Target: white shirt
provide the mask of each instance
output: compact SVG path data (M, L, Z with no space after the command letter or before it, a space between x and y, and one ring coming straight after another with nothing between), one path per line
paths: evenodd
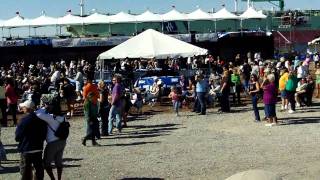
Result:
M49 114L47 114L45 108L44 110L43 108L38 110L34 113L38 116L37 117L46 122L48 127L46 140L48 144L49 143L60 139L54 135L55 132L58 128L61 122L63 122L65 119L65 117L61 116L56 116L54 119L53 115Z
M297 78L305 78L307 73L305 66L299 66L297 70Z
M51 77L51 82L54 83L59 79L60 79L60 71L55 71Z

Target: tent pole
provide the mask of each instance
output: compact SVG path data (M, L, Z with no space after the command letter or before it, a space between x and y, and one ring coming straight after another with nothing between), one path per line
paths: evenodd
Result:
M37 32L35 26L34 28L34 36L36 37L37 36Z
M112 36L111 27L111 23L109 23L109 35Z
M188 21L188 32L190 35L191 30L190 32L190 21Z
M138 24L137 21L134 27L134 28L136 32L135 34L137 35L138 33Z
M161 25L162 23L161 30L162 28L162 33L164 33L164 22L162 21Z
M29 37L31 37L31 28L32 27L28 26L29 32Z
M217 33L217 20L214 20L215 29L215 33Z

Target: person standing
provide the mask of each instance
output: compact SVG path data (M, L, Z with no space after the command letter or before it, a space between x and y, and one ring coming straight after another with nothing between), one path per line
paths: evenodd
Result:
M234 67L233 72L231 75L231 81L233 85L234 92L233 99L233 103L235 103L236 99L236 95L237 97L237 102L239 106L241 103L241 94L240 96L241 90L241 83L240 76L238 72L238 70L239 69L235 68Z
M279 80L279 88L281 96L282 101L281 110L286 110L288 107L288 100L286 90L285 91L287 81L288 81L289 74L287 69L284 69L280 71L281 76Z
M17 126L15 134L15 140L20 143L18 145L18 150L21 154L20 165L20 172L23 180L32 180L32 166L35 170L35 175L37 180L44 180L44 170L42 158L43 147L47 134L47 124L43 121L37 117L34 111L35 106L33 102L28 100L23 103L19 104L20 107L25 115Z
M208 89L208 84L204 78L205 77L201 74L197 76L196 92L198 100L198 106L200 106L200 111L199 115L206 115L206 97Z
M76 95L74 87L70 82L68 78L63 78L62 83L63 83L60 88L60 93L61 91L62 96L66 101L68 110L67 115L67 116L72 117L74 112L74 105L76 97Z
M112 134L114 120L116 120L116 127L119 132L121 132L121 116L122 118L121 112L123 91L121 85L121 78L119 75L115 75L112 80L112 82L114 85L113 89L112 90L112 94L111 107L109 111L109 115L108 120L109 122L108 127L108 131L109 135Z
M316 67L316 72L315 73L316 77L316 81L317 95L317 96L315 97L320 98L320 64L317 64Z
M249 92L248 92L252 99L252 104L255 117L255 122L260 122L261 120L260 118L258 106L257 107L259 97L258 95L260 91L260 85L258 81L257 75L253 74L251 75L251 79L249 83Z
M296 101L295 103L295 94L298 82L297 75L296 77L295 72L291 71L289 74L287 83L286 84L285 88L288 100L288 101L290 104L290 108L288 112L290 113L290 114L295 112L295 107L296 109L295 105Z
M77 72L76 76L74 80L76 81L76 89L77 97L76 101L80 101L81 99L81 93L84 83L83 74L81 68L81 67L79 64L77 67Z
M14 125L17 125L17 120L16 116L17 112L17 105L18 97L15 91L14 84L14 83L13 79L9 78L6 81L6 90L5 94L7 98L7 103L9 107L9 110L8 110L12 116Z
M230 112L229 93L230 95L230 84L229 71L227 70L226 69L223 73L223 75L221 81L221 88L220 92L221 96L220 98L220 102L221 110L220 108L219 112Z
M99 92L100 95L98 100L99 102L99 114L101 118L101 135L103 136L107 136L108 134L108 115L110 107L110 103L108 101L109 91L104 82L104 81L101 80L98 84L98 88Z
M270 75L266 75L262 84L261 83L261 88L262 86L264 92L263 95L263 100L265 107L265 114L268 120L266 126L272 126L277 124L276 108L277 98L277 88L275 85L275 78L273 74L268 74Z

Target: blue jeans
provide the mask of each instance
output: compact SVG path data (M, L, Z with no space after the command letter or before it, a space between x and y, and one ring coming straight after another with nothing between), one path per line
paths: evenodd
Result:
M108 126L108 133L110 134L112 133L113 125L114 120L116 120L116 128L120 130L121 130L121 113L120 108L115 106L116 105L112 105L109 111Z
M201 114L206 114L206 99L205 97L206 93L204 92L197 92L197 96L198 98L201 111Z
M173 107L174 111L178 114L181 103L180 101L173 101Z
M257 95L253 95L252 98L252 104L255 117L255 120L260 121L259 108L258 110L257 103L258 103L258 99Z

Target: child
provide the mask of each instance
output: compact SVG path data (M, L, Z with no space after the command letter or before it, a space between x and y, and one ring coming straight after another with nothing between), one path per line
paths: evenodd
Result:
M172 99L173 107L177 117L178 115L179 117L179 108L181 104L180 99L182 95L178 90L177 87L171 87L171 91L168 97Z

